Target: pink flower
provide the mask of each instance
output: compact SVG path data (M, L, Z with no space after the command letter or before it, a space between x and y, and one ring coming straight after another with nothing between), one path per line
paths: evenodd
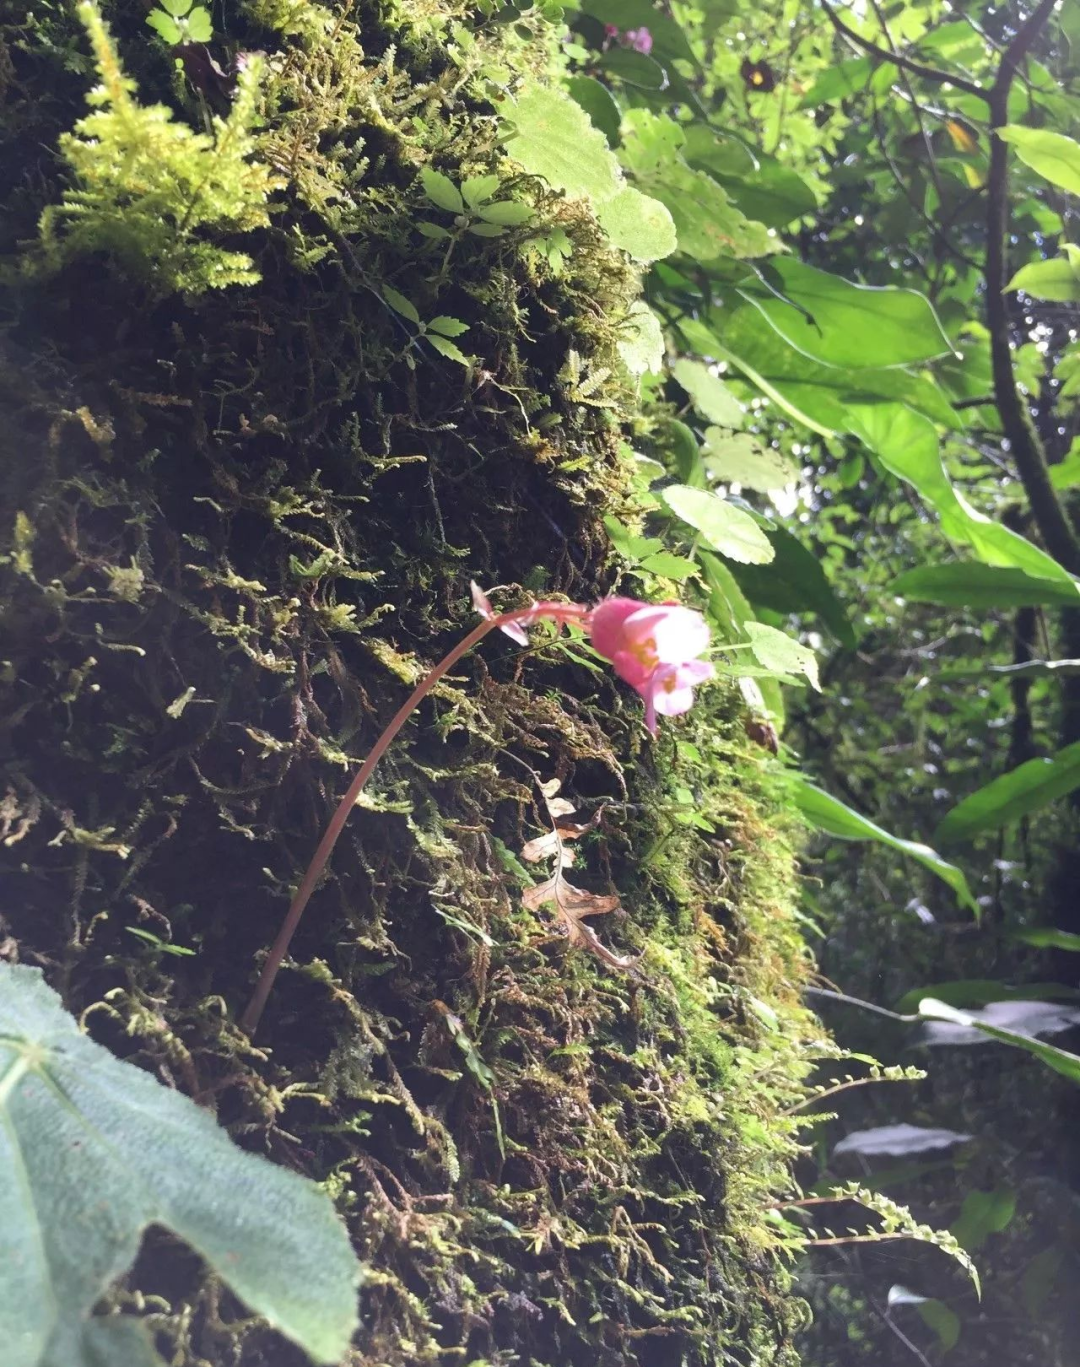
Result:
M652 52L653 38L647 27L643 26L637 29L628 30L623 33L621 41L622 45L646 55Z
M693 687L713 677L715 672L710 662L694 659L678 665L660 665L649 678L644 688L640 690L645 702L645 717L647 728L654 737L657 733L656 714L671 716L682 714L690 709L694 700Z
M709 629L700 613L673 603L645 604L626 598L612 598L594 607L587 620L594 648L611 662L617 674L638 691L646 703L646 723L651 733L656 735L656 714L677 715L689 709L693 701L693 687L714 675L713 665L696 658L709 646Z

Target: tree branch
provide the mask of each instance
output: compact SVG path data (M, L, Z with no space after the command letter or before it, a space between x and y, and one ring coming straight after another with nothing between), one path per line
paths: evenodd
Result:
M980 85L963 77L925 65L897 52L892 52L877 45L848 26L827 0L821 0L822 6L836 30L866 52L907 71L939 84L948 83L957 89L984 100L989 100L988 92Z
M1006 254L1009 228L1008 175L1008 145L993 132L1008 122L1008 96L1019 67L1059 0L1043 0L1017 31L1002 56L993 85L989 91L991 143L987 191L987 248L985 268L987 307L995 401L1017 470L1026 493L1036 526L1048 551L1071 573L1080 573L1080 543L1049 475L1045 452L1027 406L1018 390L1013 365L1008 310L1005 292L1008 279Z

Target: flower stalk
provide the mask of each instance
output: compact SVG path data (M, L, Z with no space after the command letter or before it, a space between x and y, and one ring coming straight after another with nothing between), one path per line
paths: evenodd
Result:
M628 599L609 599L594 608L574 603L538 602L526 608L496 614L483 591L473 584L473 604L483 619L420 681L380 735L338 805L300 883L261 970L255 990L240 1019L241 1028L251 1036L257 1028L270 993L300 921L352 811L375 768L411 714L451 668L492 630L500 629L520 644L529 644L525 628L544 618L561 626L575 620L592 634L595 649L613 663L616 673L634 687L645 700L647 725L655 736L657 711L670 715L687 710L692 702L692 686L712 676L712 666L694 658L708 645L708 630L700 614L674 604L651 605Z

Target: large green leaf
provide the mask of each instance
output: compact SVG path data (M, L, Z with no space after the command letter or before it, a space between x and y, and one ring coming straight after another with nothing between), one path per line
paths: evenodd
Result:
M845 370L815 362L784 343L757 310L745 304L729 313L711 315L709 326L696 320L681 321L678 327L688 346L705 356L726 360L792 418L822 435L829 436L844 428L847 405L885 399L900 402L940 424L958 431L964 425L941 390L932 381L899 368L879 370Z
M684 32L677 22L657 9L649 0L579 0L575 7L606 24L611 24L624 31L643 27L647 28L652 38L652 50L656 55L683 59L697 64L697 58Z
M615 195L596 205L597 218L615 246L627 252L634 260L647 263L666 257L676 250L678 243L675 224L669 211L663 203L628 185L624 185Z
M1010 290L1021 290L1037 299L1055 302L1080 302L1080 248L1072 244L1065 244L1063 255L1024 266L1013 277L1006 288Z
M803 674L815 690L820 691L820 682L817 660L813 651L786 633L776 628L757 621L746 621L744 625L744 630L749 639L754 656L763 667L778 674L796 677Z
M799 467L781 451L773 447L764 445L750 433L727 433L718 427L710 427L705 433L706 441L703 457L705 465L718 481L765 493L783 489L797 481L800 474Z
M1050 182L1074 195L1080 195L1080 143L1062 134L1046 129L1036 129L1018 125L1007 125L996 130L996 135L1013 146L1019 159Z
M816 210L817 202L813 190L795 171L781 165L772 158L761 157L757 171L744 177L718 177L735 206L750 219L764 223L767 227L780 228Z
M854 648L856 636L843 605L836 596L819 559L781 525L765 531L774 551L774 559L766 565L734 564L732 571L742 590L754 605L781 612L808 611L816 613L844 647Z
M0 1342L4 1367L164 1367L138 1321L93 1318L93 1306L112 1282L133 1264L144 1228L154 1223L171 1229L202 1255L237 1296L320 1363L339 1363L357 1323L358 1264L330 1199L311 1182L236 1147L206 1111L133 1065L122 1063L83 1034L36 969L0 964L0 1164L4 1194L0 1216Z
M995 830L1070 793L1080 786L1080 741L1061 750L1052 758L1033 759L998 777L963 800L941 820L935 837L943 843L967 839L989 830Z
M809 823L816 828L841 839L858 841L873 840L914 858L948 884L956 894L960 903L977 914L978 909L962 870L946 861L932 848L924 844L894 836L875 823L799 775L792 775L792 791L797 806Z
M504 131L504 140L512 157L531 173L542 177L553 187L571 196L588 197L598 203L617 194L623 185L620 169L603 133L595 126L580 105L563 91L529 82L503 110L508 127Z
M942 1021L978 1030L991 1038L1028 1052L1052 1069L1076 1082L1080 1082L1080 1056L1072 1054L1032 1037L987 1022L974 1013L962 1011L932 998L926 998L919 1003L919 1014L927 1020Z
M726 428L737 429L743 426L746 416L743 407L723 381L711 373L704 363L688 358L679 358L672 367L672 374L681 387L690 395L695 407L709 422Z
M764 223L767 227L779 228L815 210L817 201L813 191L797 172L763 153L752 154L743 146L718 137L702 124L693 124L685 129L683 158L695 169L705 171L719 181L732 201L748 218Z
M663 497L673 512L683 521L700 533L710 548L730 559L743 563L761 564L768 563L774 555L772 546L764 532L753 517L715 493L685 485L676 485L663 490Z
M846 413L849 430L860 436L891 472L912 485L924 500L937 511L945 534L956 542L969 545L986 564L1018 567L1037 579L1051 579L1073 586L1072 577L1055 559L1017 533L973 509L953 487L945 472L934 427L927 419L900 404L850 405Z
M681 125L666 115L657 115L645 109L633 109L623 119L622 161L641 187L662 201L671 213L677 231L679 250L699 261L710 261L720 256L737 257L761 256L779 249L763 224L750 221L730 200L722 186L708 173L693 169L682 157L685 135Z
M844 368L886 368L916 364L952 351L929 300L914 290L860 285L788 257L773 259L764 271L770 287L793 302L787 302L762 285L743 286L738 293L753 304L784 339L805 355L824 364Z
M949 564L917 567L899 576L890 586L890 591L913 601L943 605L982 608L1005 608L1023 606L1058 605L1080 607L1080 584L1034 577L1017 568L973 562L959 562Z
M874 70L874 63L869 56L859 56L833 63L827 67L801 99L799 109L812 109L824 104L852 97L864 91Z

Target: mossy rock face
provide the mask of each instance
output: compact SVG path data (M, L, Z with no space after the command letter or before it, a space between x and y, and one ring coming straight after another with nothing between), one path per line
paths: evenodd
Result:
M492 637L435 691L382 764L309 910L254 1043L235 1026L260 960L350 772L416 680L470 625L467 580L505 584L508 605L534 591L592 601L615 585L602 520L625 500L635 474L621 444L636 402L616 350L639 280L588 212L522 175L498 149L497 83L544 76L554 50L549 30L487 25L473 7L427 2L326 10L295 0L250 0L211 54L225 73L239 48L267 54L256 150L277 180L266 226L221 243L252 258L257 284L184 296L107 248L46 263L34 243L40 213L64 194L57 143L82 115L92 73L84 29L59 7L4 27L0 166L12 190L0 216L3 256L26 267L10 285L0 390L3 496L0 831L7 861L0 952L44 970L98 1037L212 1107L240 1141L329 1184L369 1269L353 1367L476 1364L563 1367L786 1362L796 1313L766 1217L792 1154L791 1124L778 1116L798 1093L806 1023L797 1004L804 954L790 914L792 866L779 804L741 732L737 702L719 687L654 745L642 733L640 703L580 651L538 631L528 652ZM183 1253L161 1241L142 1260L122 1301L154 1309L174 1361L218 1367L282 1367L301 1358L243 1316ZM621 973L571 945L545 912L524 909L520 893L547 872L519 855L547 821L538 784L554 780L585 815L606 809L578 850L577 881L623 899L601 938L637 965ZM103 7L141 102L161 101L197 129L227 100L228 77L191 66L182 82L133 0ZM417 223L450 221L423 191L425 165L460 182L487 173L534 215L497 236L426 237ZM431 345L388 288L431 317L457 318L467 365ZM556 226L573 246L558 275L530 241Z

